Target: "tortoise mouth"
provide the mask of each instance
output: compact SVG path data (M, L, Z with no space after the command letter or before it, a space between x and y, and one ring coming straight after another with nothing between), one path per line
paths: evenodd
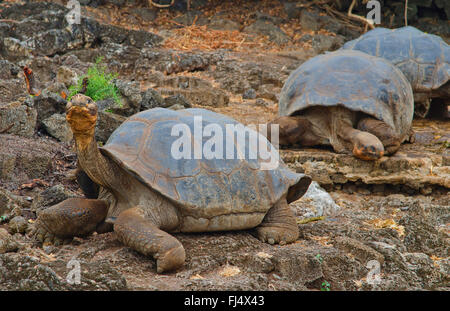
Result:
M66 112L66 119L70 126L74 134L84 133L89 132L95 127L97 119L97 112L95 109L91 109L87 106L76 106L69 103Z

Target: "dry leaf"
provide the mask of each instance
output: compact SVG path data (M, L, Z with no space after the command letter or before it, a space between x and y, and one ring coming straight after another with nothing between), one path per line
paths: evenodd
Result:
M240 269L238 267L229 265L227 264L219 273L221 276L226 277L231 277L236 275L240 273Z

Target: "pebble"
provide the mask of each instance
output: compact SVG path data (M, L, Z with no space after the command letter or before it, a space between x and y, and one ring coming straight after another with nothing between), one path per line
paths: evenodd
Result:
M9 225L9 233L13 234L16 233L21 233L21 234L25 233L28 227L28 223L26 219L24 217L20 216L16 216L10 220Z

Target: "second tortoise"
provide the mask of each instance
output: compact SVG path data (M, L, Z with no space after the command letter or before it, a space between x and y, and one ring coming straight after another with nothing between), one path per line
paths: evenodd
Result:
M411 128L414 106L412 88L401 71L386 60L357 51L345 50L317 56L307 61L290 74L281 91L279 103L279 117L270 123L279 125L279 144L284 145L298 145L302 146L331 145L337 153L349 153L363 160L377 160L383 156L395 153L402 142L414 139ZM269 133L269 139L273 140L272 133Z

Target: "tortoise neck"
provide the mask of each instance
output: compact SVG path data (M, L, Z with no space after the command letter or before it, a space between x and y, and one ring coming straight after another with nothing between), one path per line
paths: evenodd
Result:
M81 167L92 180L96 183L102 186L107 188L111 188L111 184L107 181L111 180L110 172L111 168L111 162L101 154L96 141L94 135L77 134L75 138L78 160Z

